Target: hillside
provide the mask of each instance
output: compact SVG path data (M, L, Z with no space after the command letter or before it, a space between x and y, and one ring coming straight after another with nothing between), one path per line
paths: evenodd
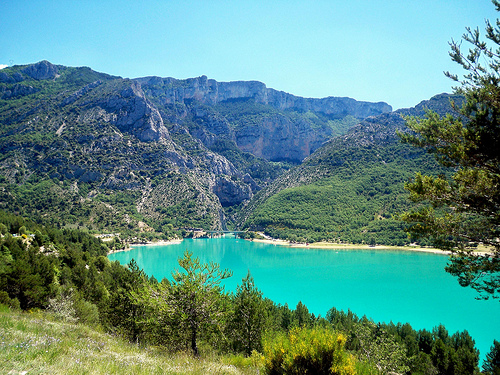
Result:
M351 128L347 134L334 138L310 156L300 165L281 176L272 184L257 195L241 213L242 228L265 231L268 235L303 242L326 241L394 245L404 245L410 242L400 222L393 217L410 207L403 185L418 171L435 174L447 172L438 166L432 157L422 151L400 143L396 131L407 131L403 116L423 116L427 108L442 114L451 112L450 99L457 101L462 99L443 94L420 103L416 107L368 118Z
M270 89L260 82L218 82L202 77L184 80L154 77L125 79L93 71L89 68L66 67L43 61L35 64L5 68L0 71L0 208L54 223L63 222L91 230L165 232L165 226L188 230L194 227L221 229L226 226L231 214L290 167L299 163L333 136L342 134L366 117L390 112L391 107L384 103L366 103L347 98L306 99Z
M2 339L2 351L0 355L0 372L7 374L40 373L63 374L80 374L84 373L101 374L121 374L125 373L142 374L203 374L207 373L228 374L259 374L260 364L254 359L235 358L232 362L232 356L228 355L215 358L195 359L185 353L166 353L164 350L152 347L145 349L120 337L106 333L99 329L80 324L70 323L58 320L49 314L40 312L28 314L6 308L0 305L0 330L3 334Z

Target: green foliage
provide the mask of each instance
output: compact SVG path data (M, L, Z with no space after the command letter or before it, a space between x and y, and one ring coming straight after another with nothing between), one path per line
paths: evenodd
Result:
M223 318L224 311L222 307L221 294L224 290L220 285L223 280L232 276L232 272L228 270L221 270L218 264L213 263L205 264L200 263L199 258L193 258L191 253L186 251L183 258L179 259L179 265L184 271L176 271L172 274L173 280L171 287L171 303L178 317L180 325L186 327L190 332L191 349L194 355L198 356L197 337L201 329L204 329L206 325L218 325Z
M450 55L465 71L463 78L450 73L446 74L461 85L455 90L466 97L462 107L455 105L456 116L441 116L429 110L425 118L407 118L407 126L416 133L400 135L403 141L424 149L435 156L440 164L454 169L451 177L441 176L435 177L417 174L414 181L405 187L410 191L412 201L422 204L419 208L405 213L401 218L410 224L410 232L418 236L430 236L440 248L459 251L459 255L453 258L447 271L457 277L461 285L475 288L484 298L497 297L500 290L500 264L497 259L500 252L500 188L500 106L498 101L500 86L498 78L500 58L497 50L490 48L487 43L481 40L479 30L468 29L462 38L471 46L467 55L462 52L460 43L452 42ZM486 38L497 48L500 44L500 31L486 21ZM480 243L491 248L493 255L478 258L472 257L470 253ZM493 1L499 11L498 1Z
M379 371L383 373L402 373L406 372L410 369L407 365L407 358L404 344L397 342L394 337L390 335L382 329L380 325L377 326L368 320L355 325L354 330L354 337L359 347L359 356L369 362L374 364Z
M0 221L9 232L0 239L0 255L3 261L0 268L0 286L2 303L26 309L39 308L47 308L60 318L67 321L78 321L94 325L102 323L106 325L109 321L109 305L126 285L119 285L120 281L119 273L127 273L127 269L110 263L106 256L108 249L100 240L86 233L76 230L62 230L37 224L21 217L0 211ZM30 235L24 237L16 235L20 230Z
M483 373L489 375L500 375L500 343L495 339L489 353L487 353L485 362L484 362L482 367L483 369Z
M264 344L265 366L266 373L271 375L278 374L303 374L307 373L322 374L333 374L344 375L355 374L355 359L345 351L346 337L331 330L314 328L294 328L287 334L282 333L266 339Z
M402 372L414 374L478 374L479 352L475 347L474 341L470 336L467 331L457 332L451 336L443 325L436 326L431 332L424 329L417 331L412 328L410 324L375 323L364 317L360 318L350 311L344 312L333 308L328 311L326 318L336 330L345 332L348 338L345 348L355 353L358 358L367 361L375 366L381 373Z
M404 230L404 225L393 218L403 209L409 206L403 184L412 175L412 171L418 164L427 166L431 171L436 166L418 154L411 159L406 159L401 156L406 151L399 146L381 148L360 148L349 151L353 159L347 159L342 150L321 153L320 160L313 159L305 164L300 173L304 175L326 166L335 165L335 160L342 160L343 165L313 179L314 182L281 190L267 199L251 213L244 226L252 230L263 230L272 237L288 239L294 242L315 242L323 240L337 242L393 245L400 246L409 244L410 240Z
M157 341L165 343L165 337L170 344L177 348L185 350L190 349L195 356L199 356L198 339L202 334L206 339L214 330L218 332L222 331L222 324L226 318L225 296L220 285L222 281L233 274L229 271L220 269L218 264L213 263L205 264L200 262L198 258L193 258L191 253L187 251L178 261L182 271L177 270L172 273L172 282L165 279L160 283L149 284L147 289L137 291L133 296L137 305L145 305L147 310L147 317L143 322L151 337L156 337ZM151 320L157 320L158 324L151 324Z
M247 277L243 278L241 285L237 285L237 290L232 302L233 308L233 312L230 325L231 329L230 331L233 338L233 347L238 352L244 352L247 356L251 355L253 351L262 351L262 336L268 326L264 301L262 297L262 293L255 285L253 278L248 271Z

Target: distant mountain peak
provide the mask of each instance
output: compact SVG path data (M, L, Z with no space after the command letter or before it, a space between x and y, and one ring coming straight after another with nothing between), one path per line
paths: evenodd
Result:
M37 63L29 65L21 71L33 79L39 80L52 79L56 77L58 72L58 67L46 60L44 60Z

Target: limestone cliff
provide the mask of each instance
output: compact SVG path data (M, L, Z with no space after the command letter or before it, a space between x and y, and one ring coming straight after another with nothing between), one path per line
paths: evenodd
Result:
M136 79L143 89L147 97L154 101L167 121L178 124L187 124L190 133L210 148L222 139L235 143L240 150L270 161L283 161L299 163L334 135L338 135L334 122L349 117L360 120L392 111L387 103L375 103L361 102L348 98L331 97L320 99L298 97L284 92L268 88L262 82L252 81L218 82L205 76L200 77L183 80L171 78L149 77Z
M172 78L148 77L136 79L142 84L157 88L152 92L157 95L161 94L165 103L172 104L189 100L195 100L203 104L214 105L224 101L251 98L258 103L268 105L280 110L291 110L320 112L336 118L340 118L350 115L359 118L364 118L390 112L392 111L392 107L384 102L375 103L359 101L347 97L304 98L266 87L264 83L256 81L243 81L221 82L202 76L200 77L183 80Z

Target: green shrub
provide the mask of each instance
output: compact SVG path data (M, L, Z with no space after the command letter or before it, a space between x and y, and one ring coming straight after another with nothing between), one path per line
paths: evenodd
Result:
M287 374L303 374L307 373L320 374L343 375L355 374L355 361L354 357L345 351L344 347L346 340L345 336L332 330L319 328L294 328L287 334L279 334L264 340L265 368L266 373L270 375Z
M0 291L0 305L4 305L10 308L15 309L20 309L20 303L18 299L16 298L11 299L6 291Z
M99 311L96 305L81 298L79 298L74 302L75 314L81 322L88 325L94 326L99 324Z

